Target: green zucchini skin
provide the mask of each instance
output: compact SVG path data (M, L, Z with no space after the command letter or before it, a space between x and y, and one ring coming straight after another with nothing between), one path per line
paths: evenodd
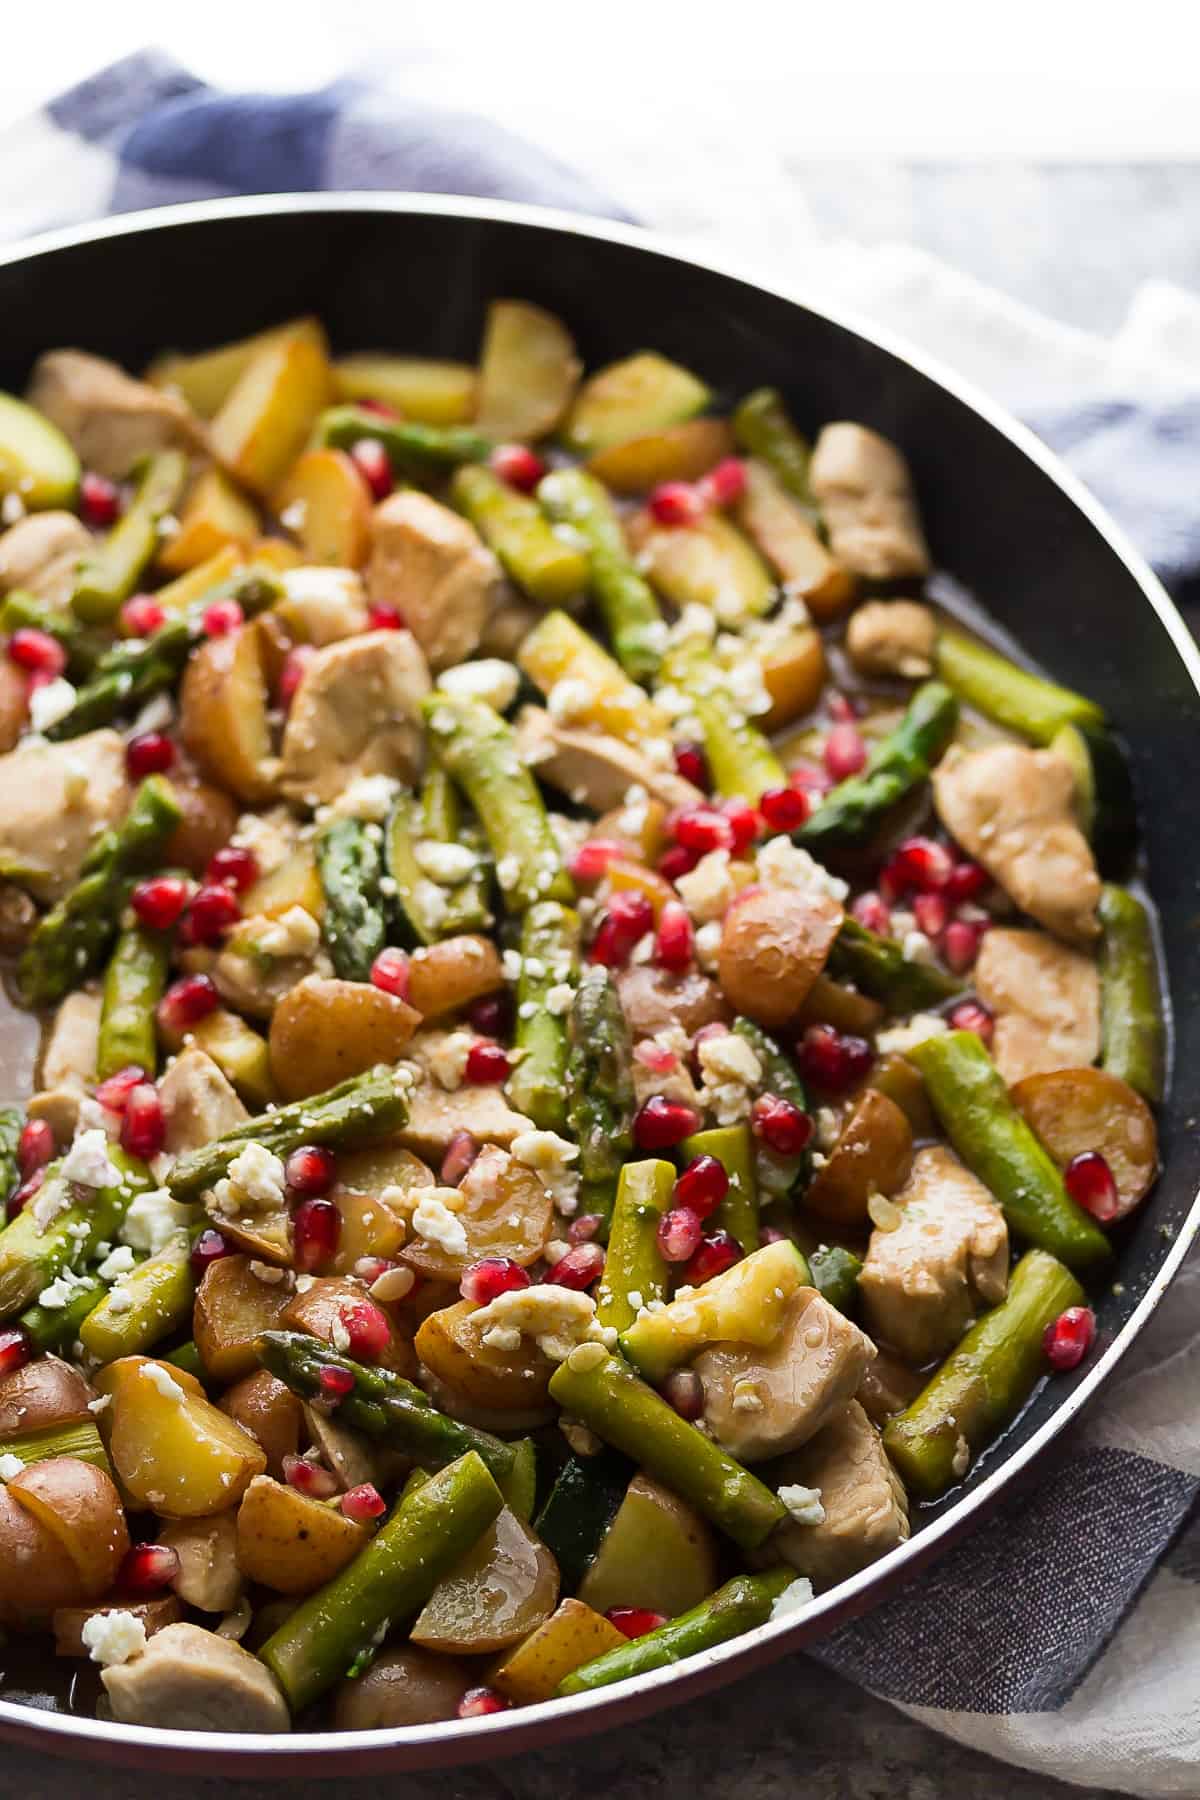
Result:
M613 1450L602 1450L598 1455L584 1458L572 1454L564 1464L534 1523L534 1531L558 1561L564 1590L575 1591L619 1509L634 1468L629 1460Z
M1127 875L1136 853L1138 842L1137 810L1130 768L1123 749L1115 735L1102 726L1076 723L1064 725L1052 740L1051 749L1069 761L1075 774L1081 824L1091 844L1099 872L1108 879Z

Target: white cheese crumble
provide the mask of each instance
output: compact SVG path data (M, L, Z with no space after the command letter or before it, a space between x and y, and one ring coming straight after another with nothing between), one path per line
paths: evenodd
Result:
M438 884L452 886L466 879L477 867L478 859L471 849L463 845L432 840L420 840L413 846L413 855L422 872Z
M820 895L842 902L849 893L848 883L830 873L802 847L795 844L786 835L778 835L766 841L757 851L756 864L759 878L768 888L792 888L811 895Z
M76 688L61 675L46 684L35 689L30 697L29 711L32 730L37 733L43 733L67 715L75 705L77 697Z
M573 1002L575 989L570 982L564 981L551 986L545 994L545 1008L551 1015L556 1017L564 1015L569 1011Z
M509 890L516 886L520 880L521 870L519 859L511 853L500 858L496 865L496 871L497 879L502 889Z
M146 1630L142 1620L128 1611L115 1610L110 1612L95 1614L84 1622L81 1631L81 1641L88 1650L91 1661L105 1667L126 1663L145 1652L147 1640Z
M821 1490L799 1484L783 1485L778 1491L778 1496L794 1520L801 1525L820 1525L825 1521L826 1513L821 1500Z
M118 1277L131 1271L136 1266L132 1248L126 1245L120 1245L111 1251L97 1269L96 1273L100 1279L109 1282L113 1281Z
M69 1305L78 1291L88 1284L88 1278L74 1273L68 1269L64 1269L37 1295L38 1305L51 1310L59 1310Z
M772 1622L789 1616L806 1608L814 1599L814 1592L811 1581L805 1577L798 1577L774 1599L769 1617Z
M175 1233L189 1225L195 1215L193 1208L174 1201L167 1188L158 1188L135 1196L129 1206L118 1232L119 1240L133 1250L155 1255L163 1249Z
M581 679L564 678L554 683L546 696L546 707L551 718L558 723L567 723L587 716L593 704L593 694L589 684Z
M935 962L935 949L929 937L918 929L905 933L902 944L902 955L906 962L928 964Z
M498 658L483 658L444 670L438 678L438 687L455 698L480 700L499 712L505 712L516 697L520 684L520 673L512 663Z
M487 1333L498 1328L505 1331L516 1330L520 1335L533 1340L550 1361L563 1362L575 1347L589 1339L595 1319L595 1301L586 1293L547 1283L502 1293L476 1314L475 1320Z
M750 1086L758 1082L762 1074L761 1062L751 1045L736 1033L732 1031L717 1033L702 1039L698 1048L698 1057L701 1069L707 1079L714 1081L728 1081Z
M120 1171L108 1157L108 1141L104 1132L96 1127L82 1132L75 1140L63 1161L60 1172L64 1180L98 1189L116 1185L121 1179Z
M381 822L387 818L401 785L397 780L382 774L356 776L332 804L329 810L333 816L355 818L366 821Z
M449 1093L461 1088L465 1075L467 1059L476 1040L474 1033L467 1031L458 1031L445 1034L441 1039L430 1047L427 1058L429 1070L439 1085Z
M218 1210L230 1218L240 1212L259 1213L279 1211L285 1204L285 1172L282 1160L261 1144L251 1141L230 1164L228 1176L217 1183L214 1189L214 1200Z
M291 852L290 820L286 823L278 816L249 813L240 817L231 840L235 846L249 850L254 856L261 876L270 875L280 868Z
M144 1378L149 1380L163 1398L182 1404L186 1397L185 1392L166 1367L159 1362L149 1361L141 1365L141 1372Z
M677 891L693 919L702 924L720 920L737 890L729 871L730 857L728 850L718 849L704 855L692 871L679 877L676 883Z
M310 956L320 944L320 929L318 923L305 908L297 904L290 907L277 917L272 919L254 933L254 950L267 956L281 959Z
M933 1037L946 1033L949 1027L945 1018L934 1014L920 1013L911 1017L908 1021L883 1029L876 1034L876 1049L881 1054L902 1054Z
M20 1457L12 1453L0 1454L0 1482L6 1483L14 1478L22 1472L26 1465Z
M413 1229L419 1236L452 1256L465 1256L469 1249L469 1241L464 1226L441 1198L438 1190L423 1190L412 1216Z

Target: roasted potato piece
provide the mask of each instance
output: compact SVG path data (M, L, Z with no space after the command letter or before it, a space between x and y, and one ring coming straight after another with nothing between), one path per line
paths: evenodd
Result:
M919 1140L937 1136L937 1127L923 1079L913 1063L898 1053L888 1053L877 1059L865 1084L885 1095L897 1105L907 1118L914 1138Z
M237 1514L237 1563L245 1577L283 1594L308 1594L328 1581L350 1562L367 1541L369 1532L336 1509L300 1494L296 1489L260 1473L248 1485Z
M295 464L274 497L272 510L294 530L307 562L358 568L365 562L370 546L371 500L365 483L348 453L331 447L306 451Z
M28 1363L0 1379L0 1440L89 1418L88 1404L93 1396L87 1382L77 1369L56 1357L48 1356Z
M732 1017L730 1007L716 982L695 970L678 974L645 964L632 964L618 975L617 983L623 1010L635 1040L652 1036L677 1024L690 1036L709 1023L729 1023Z
M712 418L696 418L603 449L589 459L587 469L613 491L626 495L643 493L668 480L696 481L723 458L734 453L735 439L727 421Z
M461 1654L480 1654L498 1651L524 1638L552 1615L559 1596L559 1569L553 1556L523 1521L506 1506L459 1564L438 1585L410 1630L411 1641L425 1648Z
M187 496L180 515L178 531L165 542L158 555L159 565L170 574L181 574L206 563L229 545L243 551L258 535L259 521L255 510L221 469L211 466L199 476Z
M61 1543L35 1515L20 1504L9 1485L0 1487L0 1626L22 1630L43 1626L59 1607L78 1604L89 1597L76 1564L63 1554ZM92 1597L105 1590L97 1586Z
M421 1362L449 1390L475 1408L502 1414L538 1413L547 1405L548 1383L555 1367L532 1340L523 1337L516 1350L501 1350L482 1342L482 1331L472 1322L480 1307L467 1299L429 1314L418 1329L413 1345Z
M485 1146L461 1182L462 1208L457 1214L469 1241L465 1255L452 1255L439 1245L424 1240L412 1227L400 1259L422 1276L457 1282L465 1267L481 1258L508 1257L525 1267L533 1263L543 1252L550 1235L553 1213L552 1197L533 1171L495 1146Z
M673 885L655 871L629 859L614 857L607 866L606 876L612 892L631 892L643 895L650 902L656 920L665 905L677 899Z
M329 1273L351 1275L358 1260L365 1256L393 1258L406 1237L408 1208L393 1203L394 1196L384 1197L389 1189L407 1190L434 1186L433 1171L409 1151L392 1146L382 1146L351 1153L339 1158L337 1185L331 1196L340 1213L341 1223L337 1252Z
M495 300L488 308L479 372L477 423L479 430L497 440L533 440L550 433L561 420L573 398L582 367L575 353L575 344L562 322L544 309L523 301Z
M734 1009L753 1018L768 1029L781 1029L795 1021L826 961L844 917L842 906L827 895L790 889L751 889L730 906L724 918L718 964L721 989Z
M229 842L237 823L237 809L227 793L207 782L172 773L172 787L183 816L162 851L164 866L181 866L198 877L202 876L213 854Z
M293 987L278 1004L272 1016L269 1039L272 1076L283 1098L290 1101L323 1091L379 1063L396 1063L420 1021L421 1013L396 996L365 982L310 975Z
M266 1456L256 1441L206 1399L198 1382L177 1368L139 1356L121 1358L100 1371L94 1385L112 1397L112 1406L101 1415L102 1428L107 1431L110 1460L133 1504L169 1518L205 1517L235 1507L252 1478L265 1470Z
M887 1010L879 1003L850 986L835 982L823 973L817 976L799 1013L797 1023L802 1026L812 1023L828 1023L841 1032L862 1036L871 1034L882 1022Z
M271 739L267 718L268 694L259 635L252 623L220 637L210 638L193 650L180 687L180 726L184 743L206 776L250 806L270 799L274 785Z
M319 921L324 914L324 896L312 849L309 844L301 844L288 854L283 862L268 874L262 876L248 888L242 898L242 910L244 918L279 917L298 905Z
M654 863L667 845L668 807L660 800L649 798L634 808L620 806L599 817L588 837L618 842L624 845L631 859L649 865Z
M260 1368L245 1376L227 1391L219 1402L220 1408L259 1443L267 1458L267 1472L281 1478L284 1457L298 1453L304 1414L301 1401L280 1381L264 1369Z
M155 387L177 390L193 411L203 418L210 419L216 414L254 357L270 345L290 337L298 329L305 326L320 331L319 323L314 320L294 320L237 341L195 353L169 352L156 357L146 369L143 379Z
M838 1224L867 1224L868 1202L872 1191L890 1195L905 1182L912 1162L912 1129L903 1110L882 1092L870 1087L861 1094L845 1122L825 1165L816 1172L804 1198L807 1208Z
M18 741L28 713L27 675L6 656L0 664L0 755L11 751Z
M414 951L410 964L408 997L411 1006L427 1020L470 1005L477 999L498 991L505 985L498 950L488 938L466 933Z
M251 1272L249 1256L235 1255L211 1263L200 1284L194 1308L194 1336L206 1373L219 1382L233 1382L259 1368L255 1345L262 1332L275 1328L291 1297L283 1283L267 1283Z
M605 1618L577 1599L567 1598L550 1617L514 1649L505 1653L491 1669L488 1684L516 1704L530 1704L553 1698L561 1680L590 1660L629 1641Z
M315 320L302 320L289 332L254 353L212 421L209 439L215 455L243 485L263 496L270 496L300 453L318 414L331 398L332 382L324 331Z
M395 356L383 353L368 352L351 355L336 362L332 368L336 398L349 401L376 400L390 406L405 419L441 426L465 423L475 417L477 372L470 364L429 358Z
M1123 1219L1136 1208L1152 1186L1158 1171L1157 1133L1153 1115L1143 1099L1122 1079L1097 1068L1078 1068L1028 1076L1013 1087L1010 1095L1059 1168L1065 1168L1076 1156L1091 1150L1105 1157L1117 1189L1117 1206L1101 1223Z
M118 1610L140 1620L148 1639L156 1632L183 1619L183 1609L178 1598L173 1594L152 1600L135 1603L119 1600L102 1605L58 1608L54 1613L51 1624L55 1640L56 1656L81 1658L90 1657L90 1650L83 1640L83 1629L90 1619Z
M228 543L203 562L189 569L155 591L155 601L172 617L181 615L196 602L230 580L242 566L245 552L240 544ZM121 622L118 617L117 629L127 635Z
M114 1483L106 1473L73 1457L57 1457L29 1465L0 1489L0 1622L21 1626L40 1623L61 1606L88 1604L110 1589L129 1544L124 1512Z
M693 1608L718 1586L717 1546L711 1526L694 1509L653 1478L641 1473L635 1475L579 1586L579 1598L602 1614L612 1607L638 1605L674 1617Z
M337 1347L339 1336L345 1345L343 1314L345 1309L372 1303L366 1301L366 1290L360 1282L348 1278L324 1277L318 1279L304 1292L298 1292L291 1297L280 1318L281 1328L306 1332ZM407 1375L415 1373L415 1359L411 1344L393 1329L388 1347L378 1359L381 1364Z
M455 1718L460 1699L473 1678L466 1666L443 1655L434 1655L413 1647L385 1650L359 1678L344 1680L335 1691L333 1711L334 1730L394 1729Z
M805 628L796 631L783 642L766 649L761 656L762 680L772 704L770 710L755 721L764 732L772 733L794 723L815 708L825 681L826 661L821 637L815 629Z

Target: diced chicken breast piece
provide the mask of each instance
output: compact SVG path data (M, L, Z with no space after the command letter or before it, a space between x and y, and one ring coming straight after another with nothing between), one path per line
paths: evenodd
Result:
M892 1198L902 1217L895 1229L874 1228L859 1281L865 1320L871 1333L917 1366L945 1353L955 1345L978 1312L1003 1300L1007 1287L1008 1235L1003 1213L987 1188L943 1146L918 1150L908 1180Z
M909 679L922 679L933 672L936 624L933 612L922 603L906 600L871 600L860 606L850 619L846 636L846 649L856 669L865 676L899 676Z
M353 569L323 566L304 566L284 571L280 577L285 596L272 609L293 637L305 643L322 647L365 631L368 623L368 608L361 576Z
M290 1730L290 1716L284 1697L263 1662L236 1643L194 1624L178 1623L167 1627L151 1637L144 1652L130 1661L104 1669L102 1676L116 1722L167 1729L275 1733Z
M416 640L410 632L379 630L328 645L313 656L294 697L283 738L281 788L289 798L303 803L311 797L323 804L336 799L355 776L383 774L412 783L420 774L424 756L420 702L430 690L429 670Z
M788 1303L778 1339L765 1348L734 1342L717 1343L702 1351L692 1365L703 1383L703 1423L718 1443L739 1460L753 1462L780 1455L804 1443L851 1400L876 1351L870 1339L812 1288L800 1288Z
M58 1007L42 1059L40 1089L28 1102L28 1116L44 1119L50 1124L57 1144L67 1144L75 1133L80 1105L90 1085L95 1082L102 996L81 990L69 995Z
M631 786L640 786L652 798L673 809L700 805L704 797L694 785L626 742L602 732L560 725L544 710L530 706L523 709L517 723L518 752L539 778L566 793L575 801L601 813L620 807Z
M532 1129L532 1121L509 1106L501 1086L469 1084L462 1080L467 1034L440 1030L420 1030L405 1049L405 1057L420 1073L420 1078L409 1092L409 1121L393 1141L435 1165L442 1158L456 1132L470 1131L479 1143L495 1144L508 1149L516 1137ZM464 1038L463 1057L454 1056L454 1038ZM452 1085L457 1076L460 1085Z
M207 1613L227 1613L237 1605L244 1583L236 1558L236 1510L209 1517L168 1521L159 1532L157 1541L174 1549L179 1557L179 1569L170 1585L185 1603Z
M859 1402L853 1401L774 1472L777 1490L797 1486L816 1491L824 1518L807 1524L791 1519L777 1528L770 1541L770 1548L823 1591L862 1569L910 1537L905 1487L885 1452L881 1438Z
M139 456L171 447L199 451L207 447L202 426L179 397L134 379L113 362L71 348L44 353L35 366L27 399L68 437L85 466L117 481L128 475Z
M372 548L365 574L370 601L394 605L400 610L435 673L464 661L479 649L487 620L505 591L498 561L464 518L417 490L401 490L375 507L372 517Z
M1090 1066L1100 1051L1100 985L1097 967L1092 958L1038 931L994 928L985 933L974 973L977 995L996 1016L992 1056L1009 1086L1029 1075Z
M809 472L812 491L819 502L833 555L848 569L875 581L927 575L930 561L906 460L892 442L858 423L838 422L824 426L815 444Z
M70 597L79 560L92 546L92 535L75 515L62 511L48 511L28 515L9 528L0 538L0 594L20 588L55 608L66 605Z
M1073 809L1074 773L1066 760L1054 752L1000 742L971 752L953 745L932 774L936 810L945 827L969 853L980 861L1020 908L1058 936L1085 942L1098 936L1097 906L1101 886L1089 844L1077 824Z
M168 1067L158 1087L165 1120L165 1148L172 1156L203 1147L244 1121L248 1116L246 1108L218 1065L200 1048L193 1046L181 1052Z
M103 729L57 744L29 738L0 759L0 865L43 901L57 901L75 882L85 857L98 833L117 822L127 810L131 792L125 769L124 745L117 731Z

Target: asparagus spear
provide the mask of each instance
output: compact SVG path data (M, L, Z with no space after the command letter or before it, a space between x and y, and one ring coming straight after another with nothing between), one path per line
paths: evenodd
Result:
M120 1175L117 1182L96 1190L88 1189L86 1201L76 1202L72 1185L61 1175L61 1163L51 1164L34 1199L0 1233L0 1319L6 1319L30 1306L64 1269L75 1268L86 1262L100 1242L112 1240L132 1198L152 1184L146 1165L110 1144L107 1156ZM40 1228L38 1219L49 1217L45 1230Z
M350 404L325 410L318 421L317 436L321 443L348 450L365 437L382 443L394 470L402 474L428 475L433 471L452 468L463 463L481 462L493 448L487 438L468 426L435 426L408 420L394 420Z
M558 470L544 477L538 488L537 499L553 521L571 526L586 542L590 572L590 585L620 664L635 681L642 682L656 675L661 661L662 615L655 593L636 568L628 548L620 519L603 484L580 468Z
M467 795L486 832L493 851L500 888L510 910L522 912L539 899L570 901L574 892L535 780L520 760L512 730L494 709L479 701L454 698L438 692L423 703L430 738L449 773Z
M104 1365L122 1356L143 1353L190 1321L196 1285L190 1262L191 1234L180 1230L162 1250L138 1265L106 1292L81 1323L78 1335L86 1351Z
M136 925L120 933L105 975L96 1068L100 1080L134 1064L153 1077L157 1063L155 1010L166 986L169 958L167 939L164 934Z
M537 1480L537 1447L532 1437L525 1437L514 1441L511 1446L514 1458L512 1466L507 1475L497 1479L506 1505L523 1523L529 1523L532 1517L536 1498Z
M86 859L80 881L39 923L18 963L18 979L27 1004L34 1008L53 1004L82 982L98 966L117 930L118 919L137 873L152 863L182 816L170 784L158 775L142 781L123 823L100 838Z
M373 962L386 943L386 927L380 883L383 871L378 834L359 818L339 818L326 827L316 842L316 860L325 902L322 920L322 934L339 978L368 982Z
M477 465L460 467L450 482L451 501L464 513L494 551L509 577L536 602L547 607L560 605L583 592L588 585L589 565L586 554L556 534L532 498L512 488L489 468Z
M20 1172L17 1152L24 1121L23 1111L17 1107L0 1107L0 1196L5 1197L17 1186Z
M1101 1067L1121 1078L1151 1102L1162 1100L1165 1066L1165 1025L1150 916L1140 900L1128 890L1109 884L1102 889L1098 912L1103 931L1099 955L1102 1031Z
M110 1464L94 1420L74 1420L0 1439L0 1456L15 1455L27 1467L39 1462L62 1457L70 1457L87 1463L111 1474Z
M761 1027L745 1017L739 1017L733 1025L733 1031L751 1046L759 1060L762 1072L757 1092L788 1100L802 1113L807 1113L809 1105L807 1094L793 1061ZM808 1149L795 1156L785 1156L773 1150L762 1140L755 1140L755 1179L759 1194L768 1202L781 1199L807 1183L811 1169L811 1155Z
M504 1499L480 1457L469 1452L401 1498L377 1534L343 1571L299 1604L257 1653L278 1681L293 1711L299 1711L342 1677L390 1621L409 1618L424 1604L437 1584L470 1549L499 1514Z
M681 1155L685 1163L701 1155L713 1156L722 1164L729 1179L729 1187L712 1221L713 1226L728 1231L747 1256L758 1247L758 1202L755 1175L755 1146L751 1133L745 1125L704 1130L685 1139L681 1146Z
M29 1307L21 1314L19 1322L35 1352L48 1352L72 1345L78 1338L80 1325L108 1290L106 1285L97 1275L81 1281L64 1307L44 1307L36 1303Z
M895 1013L910 1013L938 1005L962 991L962 982L950 973L931 964L906 960L901 944L873 932L848 916L844 921L830 956L829 973L851 982L864 993L886 1004Z
M958 718L958 700L945 684L930 681L917 688L900 723L874 746L863 772L842 782L827 795L810 818L793 834L795 841L816 852L832 847L861 845L876 835L892 808L928 778L931 767L952 737Z
M1093 701L1024 670L993 649L953 627L944 625L939 632L935 655L937 674L964 700L995 722L1048 746L1063 725L1101 726L1104 722L1103 710Z
M567 1014L570 998L564 992L577 976L578 916L573 910L551 900L533 905L523 917L521 943L521 971L517 986L517 1012L514 1042L521 1055L507 1084L508 1098L517 1111L531 1118L538 1129L561 1132L565 1128L568 1048Z
M195 1340L187 1340L174 1350L162 1353L159 1359L190 1374L203 1385L211 1380L206 1371Z
M89 675L98 659L110 646L107 632L84 626L69 609L53 607L24 590L13 589L0 606L0 634L7 636L22 628L37 628L55 639L67 653L67 674L77 681Z
M700 724L710 773L717 792L727 798L741 797L756 805L765 791L787 785L786 773L765 736L739 708L727 688L718 681L703 689L695 682L687 689L694 713Z
M424 1464L435 1469L470 1451L477 1453L494 1476L502 1480L511 1474L516 1453L512 1446L486 1432L457 1422L438 1412L421 1389L388 1369L363 1365L339 1354L307 1333L266 1331L259 1339L259 1354L265 1367L304 1399L328 1399L321 1377L331 1368L353 1378L354 1387L338 1401L338 1419L352 1428L410 1454Z
M1071 1271L1043 1249L1029 1250L1013 1268L1005 1301L976 1321L910 1406L884 1428L884 1447L909 1488L927 1500L936 1499L965 1474L971 1458L1018 1412L1046 1370L1041 1344L1046 1327L1066 1308L1084 1303L1084 1293Z
M556 1693L561 1697L590 1691L664 1667L715 1646L768 1621L776 1599L797 1580L795 1569L783 1567L756 1574L738 1574L696 1607L661 1626L580 1666L559 1683Z
M71 598L72 609L78 618L88 623L107 623L115 617L123 601L133 593L139 578L159 549L159 522L174 509L183 493L188 467L187 457L179 450L163 450L147 458L135 493L127 509L100 546L80 564Z
M576 1347L550 1380L549 1393L562 1409L590 1426L600 1437L629 1456L702 1512L744 1549L756 1548L787 1514L782 1502L759 1480L674 1411L619 1358L590 1343Z
M831 1305L847 1315L852 1311L857 1294L857 1282L862 1269L862 1260L850 1251L840 1246L821 1245L806 1257L812 1284Z
M567 1113L569 1132L579 1146L580 1212L597 1214L606 1222L611 1214L621 1167L633 1151L632 1125L635 1108L631 1036L616 986L607 968L593 963L582 973L570 1017Z
M459 823L458 795L448 775L436 765L429 770L421 801L402 794L397 801L385 830L384 855L387 872L396 885L396 898L409 928L422 944L431 944L445 937L486 928L492 921L487 902L487 881L483 864L453 888L443 888L427 879L417 859L416 846L420 841L462 842L465 834Z
M408 1104L392 1068L381 1064L326 1091L247 1120L206 1145L178 1157L166 1181L176 1201L193 1201L227 1174L230 1164L251 1140L283 1157L303 1143L355 1147L384 1140L402 1130L408 1119Z
M668 1271L657 1242L658 1221L670 1207L676 1174L673 1164L655 1159L625 1164L621 1170L615 1200L604 1272L597 1298L597 1318L602 1325L621 1331L633 1323L640 1307L668 1296Z
M923 1076L932 1106L955 1151L997 1198L1012 1229L1021 1237L1059 1257L1072 1268L1085 1268L1104 1260L1111 1253L1107 1238L1089 1216L1068 1196L1058 1169L1009 1098L1007 1088L977 1034L967 1031L953 1031L930 1038L906 1052Z
M740 402L732 417L734 435L741 448L767 462L787 489L815 514L817 509L809 482L810 447L792 423L778 391L772 388L761 388L753 391Z

